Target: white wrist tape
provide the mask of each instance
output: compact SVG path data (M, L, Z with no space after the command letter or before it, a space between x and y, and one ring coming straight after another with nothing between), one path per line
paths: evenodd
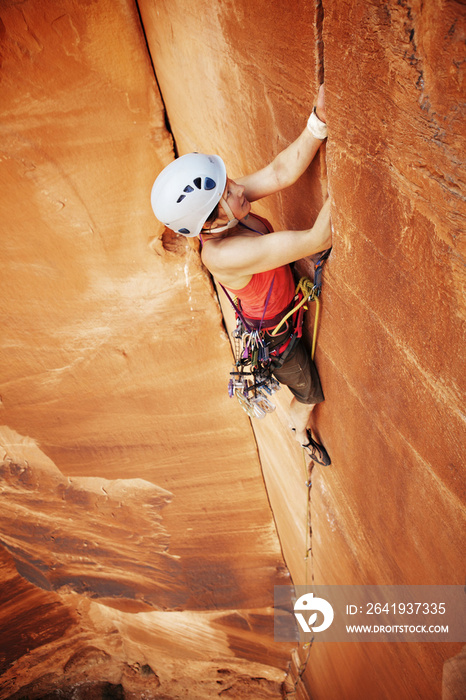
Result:
M310 132L314 137L318 139L323 140L327 138L328 132L327 125L318 118L316 114L316 109L315 106L309 118L307 123L307 127Z

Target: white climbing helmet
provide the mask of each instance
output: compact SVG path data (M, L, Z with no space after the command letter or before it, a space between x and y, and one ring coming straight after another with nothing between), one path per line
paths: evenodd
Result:
M151 193L151 205L157 219L172 230L188 237L195 237L199 234L207 218L221 199L227 182L226 168L223 161L219 156L196 153L189 153L178 158L164 168L155 180Z

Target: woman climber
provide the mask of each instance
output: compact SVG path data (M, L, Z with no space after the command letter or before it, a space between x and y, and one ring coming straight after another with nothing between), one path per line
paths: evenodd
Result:
M302 133L265 168L235 180L228 178L223 160L219 156L193 153L179 157L165 168L157 178L152 188L151 201L155 217L177 233L190 237L199 236L202 244L202 261L221 286L236 297L246 321L259 329L267 346L275 347L291 332L288 321L277 337L270 335L293 303L295 286L290 263L331 248L330 201L325 202L312 228L300 231L285 230L274 232L268 221L251 213L251 202L275 193L293 184L306 170L327 135L324 88L321 84L314 109ZM289 413L295 437L314 461L324 465L330 464L330 459L324 447L313 439L309 424L311 413L316 404L324 400L317 370L300 338L281 366L272 371L279 382L288 386L293 395Z

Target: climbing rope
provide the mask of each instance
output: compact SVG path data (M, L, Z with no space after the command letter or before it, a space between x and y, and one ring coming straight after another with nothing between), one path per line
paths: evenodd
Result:
M311 641L302 645L302 649L308 649L306 659L297 666L298 675L297 676L292 689L290 690L285 690L284 698L288 698L292 696L296 696L297 688L300 681L301 681L309 660L311 647L314 640L312 637Z
M288 319L291 316L298 310L308 301L313 301L315 296L313 282L307 278L303 277L298 282L295 292L295 296L302 292L303 297L299 303L295 306L282 318L280 322L271 333L272 336L275 336Z
M302 292L303 298L297 306L289 312L280 325L292 314L307 302L316 302L316 308L314 322L311 355L312 360L314 360L316 345L318 325L320 310L320 301L322 266L331 251L329 250L324 253L316 264L315 269L315 278L314 285L308 278L301 278L297 286L296 293ZM308 561L313 557L312 548L311 507L311 493L312 483L311 479L313 466L308 467L306 461L306 454L304 446L302 450L305 476L305 483L307 491L305 553L305 585L308 586ZM302 645L302 650L307 649L306 659L297 666L298 674L294 683L293 689L285 692L285 697L288 698L296 695L298 685L302 678L306 669L310 656L310 652L314 637L310 641ZM279 326L272 333L273 336L278 330Z
M311 518L311 490L312 484L311 480L312 466L309 470L306 464L305 450L303 448L303 458L306 481L307 495L307 516L305 546L305 585L308 586L308 561L312 556L312 541ZM298 686L302 679L309 661L311 648L314 640L314 636L309 642L302 644L302 649L307 651L306 657L297 667L297 676L294 682L291 690L285 690L284 697L287 698L296 697L297 690ZM296 652L299 660L299 651Z
M271 333L272 336L275 336L288 319L291 316L303 306L306 311L308 308L305 304L309 302L316 302L316 311L315 315L311 353L312 360L314 358L316 346L318 324L320 309L320 303L319 299L320 291L320 287L318 287L309 279L303 276L299 281L295 291L295 296L301 294L302 298L298 304L289 311Z

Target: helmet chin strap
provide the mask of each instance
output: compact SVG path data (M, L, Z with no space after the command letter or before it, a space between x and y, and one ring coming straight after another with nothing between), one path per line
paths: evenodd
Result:
M227 215L229 220L228 220L227 224L214 228L209 229L206 233L217 233L222 232L231 228L237 225L238 221L234 216L229 206L223 197L220 197L219 203Z

